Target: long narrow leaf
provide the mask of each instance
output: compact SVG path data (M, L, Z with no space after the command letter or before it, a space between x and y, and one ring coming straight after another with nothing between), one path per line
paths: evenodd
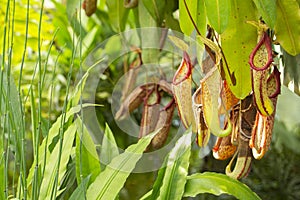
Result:
M152 1L147 0L143 0L143 2L148 11L151 15L158 23L159 24L161 23L164 17L165 13L165 7L166 3L165 1L157 0L150 0Z
M206 172L204 173L199 174L194 174L188 177L187 180L184 196L187 197L194 197L199 194L206 193L208 193L216 195L227 194L232 195L239 199L252 199L250 200L260 199L258 195L252 191L249 187L242 183L223 174L221 174L210 172Z
M69 199L70 200L74 200L85 199L85 194L88 187L88 183L90 180L90 176L88 176L86 177L82 180L80 184L74 191Z
M195 28L193 22L192 24L191 17L195 23L195 24L202 35L205 35L206 27L206 15L204 5L204 1L202 0L196 0L198 1L192 0L180 0L179 3L179 21L180 27L183 33L187 35L191 35L191 34Z
M119 152L118 147L114 138L114 136L110 128L109 127L107 123L106 125L105 132L102 143L101 148L100 155L101 163L103 163L105 165L109 164L112 160L115 157L119 155Z
M120 32L124 30L127 18L128 18L129 9L125 8L122 0L117 0L113 1L106 1L106 4L108 8L109 12L108 11L109 19L113 29L117 32Z
M42 143L39 147L38 152L39 150L39 160L34 159L33 163L29 171L29 173L27 177L28 189L30 191L34 175L35 168L36 166L40 166L45 159L44 154L45 156L45 149L48 149L48 147L51 143L54 138L58 135L60 127L61 127L63 116L65 114L61 114L53 124L48 133L46 138L43 139ZM65 115L65 122L67 122L70 118L74 116L74 114L79 112L82 108L93 105L94 106L93 104L86 104L79 106L81 105L75 106L78 104L83 87L84 88L85 84L90 72L90 70L92 70L94 66L91 66L87 71L76 86L74 91L71 96L68 105L67 113ZM48 145L47 147L45 146Z
M114 158L108 166L106 166L105 170L99 174L95 181L90 185L87 191L87 199L115 199L118 193L123 186L127 178L130 174L133 169L142 156L143 152L149 144L157 132L151 134L141 139L140 139L138 143L130 146L125 150L125 152Z
M285 50L290 54L295 56L295 55L300 53L300 25L299 27L300 22L300 18L299 5L296 0L278 0L277 3L277 20L275 25L275 29L276 39Z
M171 151L168 156L167 165L164 173L164 177L161 184L160 189L159 195L157 199L170 199L174 200L177 199L181 199L184 192L184 188L186 181L186 177L188 173L189 160L191 147L191 140L192 132L190 127L181 138L177 142L175 146Z
M63 139L63 143L61 159L59 166L58 166L59 144L60 143L57 143L52 152L47 151L47 161L45 169L44 177L41 184L39 198L42 199L50 199L51 193L54 186L56 173L58 169L59 176L58 177L58 183L60 183L64 174L65 174L70 155L71 155L73 142L75 137L75 134L77 129L74 123L69 128L65 131Z
M101 170L100 166L100 162L98 158L98 156L95 145L87 129L82 123L81 119L78 117L76 121L75 121L77 129L76 146L76 169L77 183L80 184L82 179L84 179L89 176L90 176L91 181L94 181L96 177L97 177Z
M276 20L276 0L253 0L258 10L258 11L261 15L263 19L270 28L274 28Z
M212 27L220 34L226 29L228 24L230 13L230 0L205 0L205 5L207 13L207 16Z
M162 184L162 182L164 178L166 170L166 167L162 167L158 172L158 173L157 177L153 186L153 190L152 190L148 193L146 193L150 195L146 196L148 195L144 195L141 199L149 200L153 200L158 198L160 190L160 188ZM165 166L167 161L167 157L163 164L163 166Z
M46 147L47 139L49 142L47 149L56 135L59 133L59 129L61 125L62 115L60 115L54 123L50 129L48 134L47 136L48 138L49 139L45 138L42 143L39 147L39 152L40 158L37 164L35 159L29 171L29 173L27 179L28 184L28 188L30 188L32 183L33 179L34 172L36 165L41 165L45 158L44 155L45 155L44 152ZM69 118L80 111L81 107L82 106L78 105L70 109L66 114L65 120L68 121ZM94 104L84 104L83 103L82 108L90 106L94 106Z
M148 11L146 7L146 5L144 5L144 1L139 1L138 6L138 10L139 14L138 19L139 19L139 23L142 29L140 31L140 37L141 43L143 47L142 60L144 64L147 63L154 63L158 61L154 59L155 58L159 55L160 41L161 30L160 30L156 28L152 28L150 27L155 27L157 26L157 22L151 15Z

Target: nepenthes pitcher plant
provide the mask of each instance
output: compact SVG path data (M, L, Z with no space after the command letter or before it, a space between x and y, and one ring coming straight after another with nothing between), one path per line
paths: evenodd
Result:
M192 127L192 131L196 134L196 141L199 147L205 147L210 139L211 133L217 138L214 146L212 150L214 158L221 160L231 159L225 170L226 174L232 178L239 179L247 176L251 168L251 163L253 159L261 159L267 151L270 145L276 109L277 96L280 94L280 74L276 66L273 62L272 45L272 41L267 28L263 23L253 23L258 29L258 42L249 56L249 68L251 72L252 90L246 98L242 99L237 98L231 91L227 83L226 78L222 75L222 71L225 65L224 60L224 55L219 54L222 50L220 45L217 45L217 40L209 39L201 37L200 39L206 46L212 55L216 55L212 58L214 64L210 66L204 66L206 70L205 76L200 80L193 80L192 76L194 68L189 55L187 51L183 50L181 63L174 74L172 83L162 79L155 83L148 83L138 86L128 93L128 85L133 85L137 74L138 67L132 67L129 71L129 75L123 91L122 103L116 115L116 119L122 119L126 114L131 112L141 105L143 106L139 137L143 137L158 129L159 131L153 139L147 150L153 150L161 148L166 142L175 108L177 108L180 119L185 128ZM164 94L171 96L171 100L162 108L160 107L161 99ZM134 63L142 63L140 55ZM142 49L137 53L142 55Z

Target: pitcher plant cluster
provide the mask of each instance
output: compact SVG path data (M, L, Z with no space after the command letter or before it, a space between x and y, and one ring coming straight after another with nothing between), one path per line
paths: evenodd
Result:
M129 70L129 75L123 89L122 103L116 115L116 119L121 119L141 105L143 106L142 117L140 124L139 139L154 131L158 132L147 149L148 151L161 148L167 140L175 107L177 108L181 121L185 128L192 127L192 131L197 135L196 140L199 147L205 147L208 143L211 133L217 137L213 150L213 156L220 160L231 159L225 171L228 176L239 179L247 176L250 170L252 159L261 159L267 151L270 145L276 110L277 97L280 93L280 73L272 58L277 55L272 49L274 33L262 19L256 21L246 20L246 25L257 27L257 45L252 47L251 54L247 53L245 43L248 36L244 36L240 44L230 48L230 43L233 39L231 34L223 33L225 29L214 24L211 16L207 17L213 22L207 30L206 38L202 36L191 13L186 0L182 0L180 11L184 10L198 34L197 40L204 44L206 50L214 64L213 66L205 66L205 77L200 80L192 80L194 68L185 44L181 41L175 40L174 44L182 49L183 55L181 63L174 75L172 82L161 80L156 83L147 83L137 87L128 94L128 86L135 84L137 66L142 65L141 51ZM249 75L245 74L247 70L238 70L239 63L233 63L235 60L234 56L239 56L238 50L247 55ZM95 12L96 1L87 1L82 3L88 17ZM136 6L137 1L124 1L125 8L131 8ZM166 95L172 98L161 110L162 98ZM248 46L256 43L252 36ZM225 55L223 50L233 53ZM244 83L251 81L250 87ZM237 46L244 49L231 49ZM205 6L210 6L207 1ZM239 20L236 15L235 20ZM245 64L245 60L240 61ZM253 36L252 31L249 35Z
M208 143L211 134L215 135L217 139L213 149L213 155L216 159L223 160L231 158L231 160L226 168L226 174L231 177L238 179L247 176L251 166L252 158L261 159L269 148L272 134L277 97L280 92L280 74L276 66L273 62L273 57L272 42L267 28L263 23L251 23L257 27L258 31L258 42L249 56L249 67L251 71L252 90L248 96L242 99L238 98L232 93L222 72L224 70L226 58L222 54L221 46L212 40L200 36L200 40L206 45L208 51L213 55L214 66L204 66L209 69L204 78L200 80L192 80L192 74L194 70L190 57L183 47L183 55L182 60L175 74L171 83L163 79L155 83L147 83L137 87L127 94L128 89L128 85L134 85L137 75L136 71L141 62L141 55L133 62L123 89L123 94L122 103L116 115L116 119L121 119L141 105L143 106L142 116L140 127L139 138L143 137L154 131L158 131L147 150L153 150L161 148L166 142L170 128L175 106L177 108L181 121L185 128L192 126L193 132L197 135L196 140L199 147L205 147ZM164 95L170 96L171 100L161 109L161 103ZM198 87L197 81L200 82ZM194 93L192 89L196 89ZM138 52L139 55L143 52ZM231 165L235 163L234 167Z

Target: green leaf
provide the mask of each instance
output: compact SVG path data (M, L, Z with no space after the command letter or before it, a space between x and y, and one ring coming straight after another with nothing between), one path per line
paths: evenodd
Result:
M153 185L153 189L148 192L139 199L142 200L154 200L158 198L160 194L160 189L162 185L162 182L164 178L166 170L166 164L168 160L168 157L166 157L162 166L164 166L159 169L157 177Z
M125 150L125 152L114 158L108 166L106 166L105 170L99 174L95 181L90 185L87 191L87 199L115 199L118 193L123 186L127 178L130 174L133 169L142 156L143 152L149 144L157 132L157 131L139 140L138 143L130 146Z
M220 34L224 32L227 27L229 19L230 13L230 0L204 0L205 2L205 6L207 14L207 17L212 27Z
M181 29L183 33L189 36L193 31L195 28L191 20L187 10L188 9L190 13L192 18L201 34L204 35L206 34L206 15L204 5L204 1L202 0L196 0L198 1L192 0L185 0L186 1L187 9L185 5L184 0L179 0L179 22Z
M207 13L205 7L204 0L198 0L197 9L197 13L196 13L197 18L196 23L197 27L203 37L204 36L206 35L207 27L207 19L206 21Z
M123 4L123 0L114 0L112 1L106 1L106 2L108 9L108 13L110 21L112 26L116 32L120 32L124 31L126 23L126 21L128 17L129 9L125 8Z
M180 0L182 1L179 1L179 21L180 27L182 31L184 34L189 36L195 28L192 22L191 21L190 17L187 11L187 9L184 3L184 0ZM185 0L186 2L186 4L190 12L192 18L195 19L195 12L197 8L193 5L193 1L191 0Z
M225 77L229 85L231 90L236 97L243 99L250 93L251 89L251 83L250 68L248 62L250 54L252 50L256 45L257 41L257 32L256 28L251 25L246 23L246 21L256 21L255 10L255 6L252 0L236 1L238 0L231 0L231 13L229 23L227 28L221 36L221 41L222 47L226 61L228 65L228 69L225 62L224 67Z
M54 1L51 1L54 3L55 7L55 11L53 14L53 18L52 22L55 27L56 28L60 30L57 33L57 38L56 36L55 42L57 42L58 46L65 46L69 48L71 48L73 45L71 33L69 31L69 25L71 25L74 30L75 33L76 31L76 27L74 27L75 24L78 25L78 21L76 20L74 16L75 10L75 5L74 3L74 7L69 7L68 2L66 6L65 6L58 2ZM82 28L81 27L82 35L86 35L86 31Z
M46 156L47 160L45 168L44 176L43 177L40 188L39 198L43 199L50 198L53 190L56 190L55 185L55 179L57 171L58 173L58 183L60 183L66 171L67 164L69 160L72 151L72 147L75 136L76 130L77 129L74 123L64 132L63 136L62 155L61 153L60 163L58 163L58 156L60 155L59 150L60 152L60 143L58 142L51 153L48 150Z
M275 25L275 29L276 39L285 50L290 54L295 56L296 55L300 53L300 25L299 27L300 22L300 18L299 5L296 0L278 0L277 3L277 20Z
M28 41L27 46L31 48L33 52L37 52L38 45L38 41L37 39L39 31L38 30L38 23L40 16L39 10L42 2L37 1L33 2L31 0L29 10L30 15L28 23L29 28L28 29L28 34L26 34L26 30L25 25L26 24L27 2L15 1L14 5L10 4L10 8L14 7L13 8L14 12L14 17L13 24L14 28L13 35L13 46L17 47L10 50L13 51L13 56L11 60L13 68L20 64L22 57L24 49L24 41L27 36ZM48 8L50 15L43 15L42 21L43 27L40 32L44 42L49 44L49 42L53 36L53 33L55 29L52 22L52 11ZM6 5L6 1L1 1L0 16L2 26L3 28L5 23ZM0 31L0 49L1 55L3 52L4 42L3 38L4 34L4 31ZM8 46L8 40L6 40L6 49ZM47 46L44 43L43 47ZM27 60L30 57L26 57ZM10 13L7 14L10 15Z
M284 148L287 148L291 150L295 153L300 155L300 150L299 146L300 142L299 125L298 123L298 126L293 126L288 128L286 124L283 122L276 120L275 121L273 131L273 137L276 139L272 141L276 141L274 145L280 152L283 151Z
M154 197L152 199L181 199L184 192L184 187L186 182L186 178L188 173L189 162L191 146L191 140L192 132L190 127L185 133L177 142L174 148L172 149L167 158L166 167L163 171L164 171L164 176L162 182L160 177L158 180L160 184L160 189L158 198Z
M290 129L292 129L296 126L300 124L300 120L299 116L300 110L300 97L294 93L289 90L286 86L282 86L284 87L281 87L281 93L278 97L276 112L276 116L278 117L278 120L284 122L286 126Z
M118 147L115 140L114 136L111 130L108 125L107 123L106 126L105 131L102 143L101 148L100 154L101 162L102 163L105 165L109 164L112 160L115 157L119 155L119 152Z
M153 190L149 191L152 193L146 198L145 199L149 200L153 200L158 198L160 193L160 188L162 185L163 180L165 175L166 169L166 163L168 158L167 156L163 164L164 167L160 168L158 172L158 174L153 186Z
M296 56L292 56L289 54L283 49L281 49L282 51L282 57L284 69L284 73L283 84L286 85L287 85L291 82L289 81L293 81L295 86L298 85L300 85L300 54L299 54ZM300 95L300 88L298 87L294 87L294 93Z
M143 49L142 53L142 57L143 63L153 63L157 62L158 54L159 54L160 42L161 30L152 27L157 27L157 23L155 19L151 16L143 2L144 1L139 1L138 7L139 17L139 23L142 29L140 29L140 36L141 44Z
M166 5L164 11L165 22L165 26L171 29L176 31L181 32L180 28L179 21L178 19L175 19L174 14L173 16L174 11L178 10L178 1L176 0L171 0L173 1L168 1L167 7Z
M262 18L267 25L272 29L274 28L276 21L276 0L253 0L253 1L255 4L258 11L262 17Z
M78 117L76 121L75 121L77 129L76 146L76 169L77 183L80 184L82 179L84 179L90 175L90 179L92 183L101 171L100 165L100 162L98 158L98 156L95 145L91 137L89 132L85 126L84 127L83 123L78 115Z
M147 200L151 199L151 197L153 190L151 190L149 191L138 200Z
M39 152L39 160L34 159L34 160L28 174L27 179L27 188L29 192L31 189L32 184L34 180L34 173L36 169L36 166L39 166L39 169L43 168L42 163L44 162L45 156L45 151L49 152L49 147L52 143L53 139L58 136L61 126L65 124L62 123L63 118L64 119L66 123L67 121L73 117L74 117L74 114L79 112L82 108L90 106L95 106L94 104L90 104L77 105L78 103L82 92L91 69L93 69L93 66L88 69L88 70L80 80L75 89L69 100L67 108L66 113L61 114L57 119L52 125L48 133L46 138L44 138L38 150ZM72 105L76 105L78 106L74 106L72 108Z
M85 199L85 194L88 187L88 184L90 180L90 176L88 176L84 178L80 184L73 192L70 198L68 199L70 200L74 200Z
M216 195L227 194L232 195L239 199L252 199L250 200L260 199L258 195L252 191L249 187L242 183L223 174L221 174L210 172L206 172L199 174L199 173L188 176L184 195L186 197L194 197L199 194L206 193L208 193Z
M144 5L147 9L150 14L151 14L152 18L154 18L157 23L157 24L161 24L163 20L165 9L166 1L162 0L143 0L143 3Z
M159 169L158 174L152 189L141 198L139 199L148 200L155 200L162 197L159 195L166 195L166 191L160 192L162 186L167 187L177 187L173 190L168 192L176 194L176 193L180 193L179 197L181 198L183 189L186 179L187 174L187 170L189 163L190 152L191 146L191 131L189 128L185 133L177 142L175 146L164 160L163 167ZM182 185L177 186L177 181ZM171 184L175 184L175 186Z

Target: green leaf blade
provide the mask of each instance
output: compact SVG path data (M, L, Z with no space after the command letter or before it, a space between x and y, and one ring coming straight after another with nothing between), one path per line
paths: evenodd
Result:
M222 47L226 61L224 67L225 77L229 86L231 90L235 96L241 99L245 98L251 91L251 84L250 67L248 63L249 57L252 50L256 45L257 41L257 32L256 28L251 25L246 23L246 21L256 21L255 12L252 11L255 10L255 5L251 0L239 1L235 0L231 0L231 13L229 23L227 28L221 35L221 39ZM227 69L226 62L228 66Z
M115 32L120 32L124 31L126 23L126 21L128 17L129 9L125 8L123 4L123 0L116 0L114 1L106 1L106 5L107 5L109 11L108 12L109 17L112 27L113 28Z
M164 176L162 182L160 178L156 179L161 182L159 194L158 198L154 196L151 198L154 199L181 199L184 192L184 188L186 181L186 177L188 173L189 160L190 156L191 144L191 140L192 132L190 127L185 133L177 142L175 146L168 155L167 160L166 167L160 173ZM155 188L152 190L155 191Z
M230 5L230 0L205 0L205 6L207 14L208 19L212 27L220 34L224 32L227 27L229 21L230 11L231 6Z
M284 124L288 126L289 129L295 129L300 123L299 113L300 111L300 97L296 94L289 90L286 86L282 86L281 89L281 93L278 97L278 99L276 111L276 115L278 116L278 120L284 122Z
M206 193L208 193L213 194L218 196L222 194L227 194L232 195L239 199L250 199L255 200L255 199L259 200L260 198L257 194L252 191L249 187L242 183L223 174L221 174L210 172L206 172L204 173L199 174L194 174L188 177L187 180L184 196L187 197L194 197L199 194Z
M275 25L275 29L276 39L285 50L290 54L294 56L300 53L300 25L299 27L300 21L300 16L299 5L297 1L295 0L278 0L277 3L277 20Z
M276 21L276 0L253 0L253 1L255 4L258 11L261 15L265 23L272 29L274 28Z
M70 197L69 200L72 200L85 199L85 195L88 185L88 184L90 180L90 176L88 176L82 180L80 184L74 191Z
M152 16L144 4L144 1L139 1L138 8L139 15L138 18L140 26L142 29L139 30L139 35L141 43L143 47L142 57L143 63L154 63L158 61L155 58L157 58L159 54L160 43L160 40L161 30L152 27L157 27L157 21Z
M40 199L46 199L50 198L52 194L52 190L56 190L55 185L55 181L56 173L60 173L58 175L58 183L60 183L64 174L65 174L67 166L68 161L72 151L72 146L75 136L76 131L76 127L73 123L65 132L63 138L62 152L59 165L58 167L58 158L59 154L60 146L59 142L56 144L52 152L47 151L47 156L46 154L47 160L44 175L40 188L40 196L39 194Z
M98 156L95 145L87 129L82 123L81 118L80 120L79 116L75 122L77 128L76 147L76 169L77 183L81 185L81 180L87 178L85 177L90 177L91 182L93 182L100 172L101 170L100 166L100 162L98 158Z
M107 123L106 125L105 132L102 143L101 148L100 154L101 162L105 165L109 164L111 162L113 158L119 155L119 152L118 147L113 134Z
M204 1L202 0L196 0L198 1L190 0L186 0L186 7L184 1L185 0L179 0L179 21L180 27L183 33L187 35L191 35L195 28L190 18L191 17L195 23L195 24L202 35L205 35L206 27L206 14L205 10ZM187 9L189 10L190 14L190 16L189 15Z
M157 24L161 24L162 22L165 10L166 1L156 0L143 0L143 3L152 17L153 18L156 20Z
M89 187L87 191L87 199L114 199L123 186L126 180L138 161L142 156L143 152L149 144L157 132L155 132L139 140L139 142L128 147L125 152L114 158L108 166L106 166L105 170L98 175L96 179Z

